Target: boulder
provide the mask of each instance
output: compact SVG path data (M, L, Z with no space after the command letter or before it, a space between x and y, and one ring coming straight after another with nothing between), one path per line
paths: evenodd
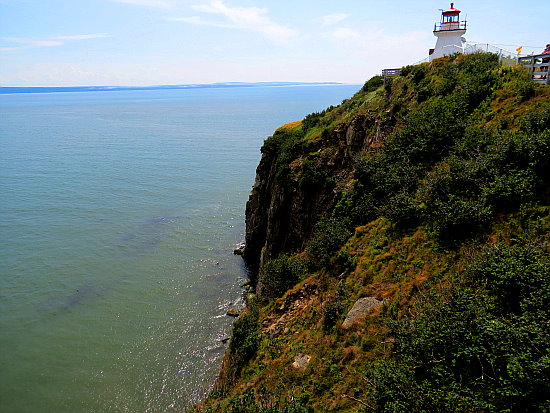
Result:
M239 310L235 307L232 307L228 309L226 313L227 316L236 317L238 317L240 314Z
M352 308L348 313L342 325L342 329L347 329L353 325L357 321L364 317L371 308L375 308L380 306L383 304L383 300L379 300L374 297L363 297L356 301Z
M233 253L236 255L243 255L244 251L246 246L245 243L239 243L235 249L234 249Z
M307 367L312 357L306 354L299 353L295 356L293 364L292 362L292 367L299 370L305 370Z

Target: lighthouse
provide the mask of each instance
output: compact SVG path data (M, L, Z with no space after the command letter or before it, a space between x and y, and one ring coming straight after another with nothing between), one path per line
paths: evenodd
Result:
M433 59L463 51L462 44L464 40L463 36L466 32L466 21L460 21L460 10L454 8L454 3L451 3L450 8L442 12L441 20L439 24L436 23L433 32L437 39L436 44L434 49L430 49L429 56L429 60L432 61Z

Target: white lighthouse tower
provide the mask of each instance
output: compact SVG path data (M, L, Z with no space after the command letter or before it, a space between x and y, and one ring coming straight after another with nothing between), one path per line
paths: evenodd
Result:
M433 34L438 38L434 49L430 49L429 60L432 61L433 59L463 51L462 44L464 40L462 36L466 33L466 21L460 21L460 10L454 8L454 3L451 3L450 8L442 12L441 22L435 25Z

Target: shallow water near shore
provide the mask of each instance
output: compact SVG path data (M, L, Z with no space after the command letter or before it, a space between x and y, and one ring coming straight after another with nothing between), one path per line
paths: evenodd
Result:
M226 347L221 340L230 333L232 320L224 314L230 306L240 305L245 273L240 257L232 255L233 247L244 238L244 208L253 180L262 142L277 127L352 96L359 86L326 86L56 93L0 96L0 297L0 404L2 412L155 412L182 411L202 398L214 382Z

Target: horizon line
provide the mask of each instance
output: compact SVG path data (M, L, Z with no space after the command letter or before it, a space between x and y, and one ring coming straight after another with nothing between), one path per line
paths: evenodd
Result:
M343 85L357 85L354 83L332 82L283 82L271 81L269 82L226 82L204 83L163 85L127 86L111 86L107 85L89 86L0 86L0 94L33 93L77 92L110 91L139 90L179 89L221 88L244 87L270 87L293 86L320 86Z

